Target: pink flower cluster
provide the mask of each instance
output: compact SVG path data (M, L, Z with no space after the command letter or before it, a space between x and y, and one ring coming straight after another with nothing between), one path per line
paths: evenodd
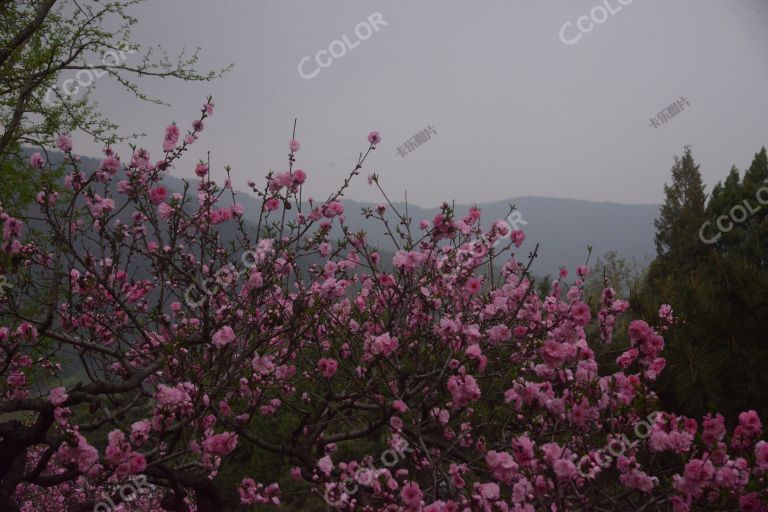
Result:
M105 454L105 458L109 465L115 469L115 474L118 479L123 479L130 475L139 473L146 468L146 460L143 454L134 451L123 432L119 430L112 430L108 436L109 442Z

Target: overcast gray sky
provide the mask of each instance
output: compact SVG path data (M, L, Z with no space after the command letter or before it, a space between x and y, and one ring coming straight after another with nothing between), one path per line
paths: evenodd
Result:
M171 109L142 103L101 78L96 95L104 112L129 132L144 131L150 136L141 143L159 157L164 125L174 120L186 128L207 94L213 94L217 109L191 154L173 171L176 176L192 177L195 160L210 149L218 177L226 163L232 165L235 188L244 188L248 179L259 180L270 169L284 171L293 117L299 117L298 138L302 143L298 165L308 173L307 194L322 197L337 187L352 167L370 129L380 131L383 141L346 197L374 201L380 198L364 179L367 172L378 171L388 192L422 206L433 206L444 200L474 203L531 195L629 203L660 202L674 156L690 143L709 189L734 164L743 169L768 138L768 0L510 0L377 2L364 0L344 1L150 0L133 11L140 21L133 38L144 45L160 44L171 53L186 47L202 46L200 69L222 67L233 61L235 68L216 82L199 84L146 80L143 89L172 103ZM403 158L396 149L429 125L438 133ZM687 101L683 111L655 129L649 119L683 96ZM325 68L318 67L315 55L345 37L353 49L344 51L338 42L331 49L339 57L319 56ZM75 141L82 153L96 155L99 148L79 136ZM301 78L298 67L305 55L304 75L320 71L311 79ZM126 159L127 147L118 150Z

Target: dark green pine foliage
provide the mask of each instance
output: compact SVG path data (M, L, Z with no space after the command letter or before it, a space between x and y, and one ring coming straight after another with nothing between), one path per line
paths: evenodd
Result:
M699 239L699 230L706 218L705 211L706 196L699 168L692 155L690 147L686 147L682 158L676 157L672 169L672 183L664 186L665 201L661 208L660 215L655 221L656 233L655 240L657 255L649 270L649 279L655 280L676 271L693 269L706 255L706 248Z
M766 266L766 244L768 240L768 205L760 205L758 197L768 198L768 189L757 196L759 188L768 186L768 160L765 149L758 153L742 180L739 172L734 166L725 180L714 187L701 219L711 222L704 238L717 238L716 243L706 244L699 239L702 220L697 224L692 220L700 213L701 179L691 157L689 164L685 162L690 151L686 148L686 156L674 164L672 185L665 188L667 199L657 224L657 244L660 250L643 289L635 298L635 306L651 321L662 301L671 304L680 321L665 335L667 367L659 379L660 396L667 406L680 413L695 416L719 410L733 422L741 411L755 408L764 418L768 411L768 270ZM682 225L693 232L698 244L693 243L688 233L681 232ZM695 193L688 195L688 205L681 192L684 188ZM726 231L720 231L716 224L719 217Z
M760 152L756 154L750 167L745 174L743 182L743 206L748 215L747 220L737 226L743 234L741 244L738 250L744 257L764 271L768 271L768 155L764 146Z
M734 167L724 183L718 183L713 190L707 209L707 216L711 223L706 230L705 238L710 239L717 237L715 248L719 253L734 256L743 256L752 264L763 270L768 270L768 156L764 147L755 156L753 161L741 181L738 172ZM718 228L718 218L720 225L723 229Z
M739 244L742 237L742 230L731 230L723 231L718 226L718 222L727 229L733 225L729 218L730 210L736 205L741 204L743 197L740 174L734 165L724 182L718 182L713 189L707 207L707 219L711 222L700 231L701 238L714 243L719 252L726 253L728 248ZM717 220L721 215L725 215L725 219Z
M752 163L750 167L745 174L744 181L745 185L753 185L760 186L768 183L768 155L764 146L760 152L756 153Z

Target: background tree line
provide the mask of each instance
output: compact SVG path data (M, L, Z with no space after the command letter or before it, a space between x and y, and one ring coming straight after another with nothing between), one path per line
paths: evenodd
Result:
M756 154L749 168L743 173L733 166L725 180L718 183L707 196L700 172L690 148L686 147L682 156L674 160L671 183L664 186L665 200L655 224L657 256L633 291L632 303L647 319L657 315L661 298L673 307L677 321L665 336L667 340L667 367L659 379L660 396L669 408L694 417L717 409L734 421L737 411L754 408L762 415L768 411L768 341L765 336L768 325L768 198L768 161L765 147Z

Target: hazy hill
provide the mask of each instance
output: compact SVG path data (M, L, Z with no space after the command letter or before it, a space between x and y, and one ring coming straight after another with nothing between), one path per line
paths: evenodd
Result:
M592 260L610 250L614 250L623 257L641 263L655 254L653 221L658 214L659 205L629 205L613 203L539 197L520 197L498 202L477 204L481 209L484 226L507 216L510 204L515 205L521 217L527 224L521 222L518 226L526 232L526 240L518 253L524 257L539 243L539 256L534 266L535 274L555 273L560 265L568 265L571 270L586 261L588 244L594 248ZM416 223L423 218L432 219L439 209L425 209L409 205L409 213ZM349 211L357 211L367 204L350 201L344 201ZM470 205L456 205L457 214L464 216ZM370 235L371 242L384 235L383 231ZM359 220L350 215L350 224L355 225ZM405 205L395 204L399 209Z
M586 260L588 244L593 247L593 260L611 249L628 260L643 264L654 254L653 236L654 232L653 220L658 215L659 205L631 205L614 203L540 197L519 197L503 201L475 204L482 209L483 224L487 226L493 221L507 217L510 203L515 205L526 225L520 222L519 227L526 232L526 241L518 252L519 257L524 258L539 242L539 256L533 268L537 275L556 272L559 266L566 265L572 270ZM369 242L386 250L392 247L383 227L376 221L363 219L360 212L363 207L376 207L373 203L344 200L347 222L354 231L365 230L369 235ZM247 192L238 192L238 199L246 208L246 219L257 220L261 202ZM409 204L408 211L416 226L421 219L432 219L440 208L423 208ZM168 173L164 181L170 193L183 190L182 180ZM82 167L88 172L98 167L98 159L82 157ZM456 204L455 210L459 216L463 216L471 205ZM398 210L405 211L404 203L395 203ZM52 154L55 159L61 155Z

